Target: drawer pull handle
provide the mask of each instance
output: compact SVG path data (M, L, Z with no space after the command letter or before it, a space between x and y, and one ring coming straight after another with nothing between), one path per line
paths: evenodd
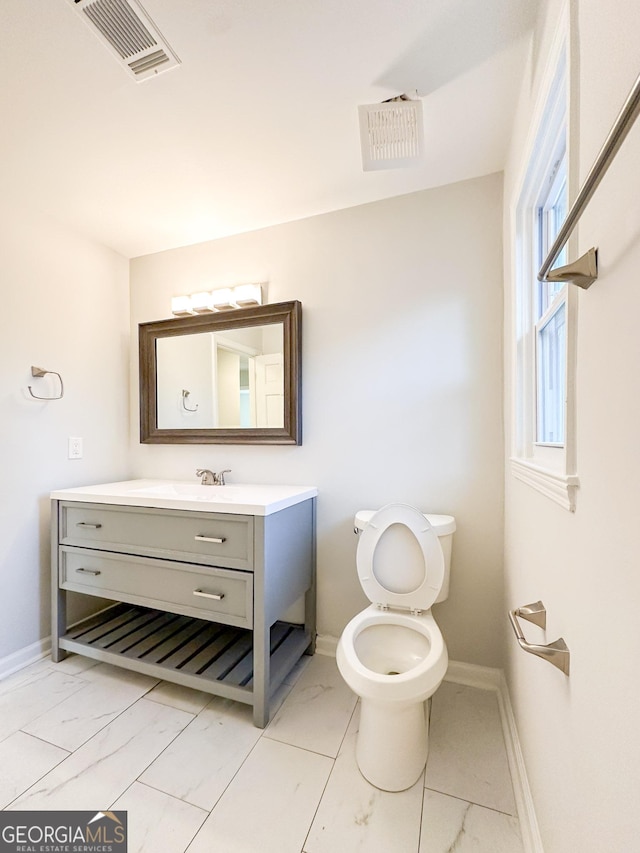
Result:
M208 537L201 535L196 535L194 538L196 541L207 542L218 544L224 543L227 540L223 537Z
M99 523L77 522L76 526L89 528L96 529L100 529L103 525Z
M81 567L74 570L78 573L87 574L94 576L97 576L101 574L101 571L97 570L88 569Z
M220 601L225 598L224 594L214 594L205 592L200 589L193 590L193 595L206 598L215 600Z

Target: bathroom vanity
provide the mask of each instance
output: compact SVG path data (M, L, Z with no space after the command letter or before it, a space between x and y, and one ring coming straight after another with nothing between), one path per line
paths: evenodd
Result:
M252 705L255 726L264 727L269 720L271 696L303 654L314 652L315 638L315 487L234 485L218 486L150 480L136 480L52 492L52 659L57 662L72 652ZM67 626L66 601L68 591L107 599L103 610L79 623ZM289 616L303 599L304 614Z

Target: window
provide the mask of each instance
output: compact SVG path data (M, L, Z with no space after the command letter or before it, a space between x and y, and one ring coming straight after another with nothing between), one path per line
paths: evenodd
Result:
M568 208L569 165L566 48L559 43L553 73L545 90L547 94L543 107L538 112L537 130L530 148L515 206L515 368L513 450L510 466L514 475L571 510L575 509L575 491L579 482L575 473L574 401L576 293L566 283L538 282L537 275L566 217ZM554 266L567 264L566 246Z
M537 271L542 265L563 223L567 210L566 145L562 145L561 153L553 165L553 170L546 182L548 190L538 205L536 213L538 232L533 238L536 250L532 254L536 261L534 271L536 296L535 303L536 393L536 444L563 448L565 439L566 355L566 306L567 284L537 281ZM565 262L566 246L555 265L560 266Z

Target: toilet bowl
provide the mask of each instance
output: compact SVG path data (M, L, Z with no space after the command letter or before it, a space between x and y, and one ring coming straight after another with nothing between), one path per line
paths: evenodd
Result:
M428 748L428 715L426 701L438 688L444 677L448 663L446 645L430 609L432 604L447 598L452 534L455 529L455 520L450 516L430 516L404 504L390 504L377 512L365 511L356 514L356 531L362 530L357 550L356 563L361 584L372 604L349 622L339 640L336 657L339 669L345 681L360 698L360 723L356 748L356 759L363 776L374 786L387 791L400 791L412 786L420 776L426 763Z

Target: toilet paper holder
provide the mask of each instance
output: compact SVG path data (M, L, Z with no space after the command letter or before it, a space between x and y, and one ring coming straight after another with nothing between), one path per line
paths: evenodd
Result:
M570 658L570 651L562 637L548 645L535 644L527 642L518 622L518 617L533 623L546 630L546 610L541 600L531 604L509 611L509 617L520 647L527 652L543 658L562 671L565 675L569 676Z

